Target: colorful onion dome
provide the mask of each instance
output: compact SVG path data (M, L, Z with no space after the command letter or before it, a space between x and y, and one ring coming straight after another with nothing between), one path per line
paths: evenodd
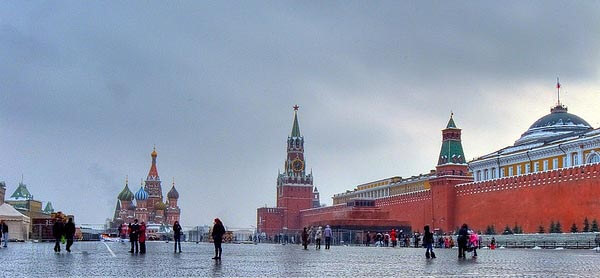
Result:
M151 154L152 157L157 157L157 153L155 148L154 146L153 151Z
M140 188L135 194L135 199L138 200L147 200L149 195L148 194L141 185Z
M166 208L166 204L164 202L160 201L156 203L154 207L157 210L165 210Z
M176 191L174 184L168 193L167 196L170 199L177 199L179 198L179 194L177 190Z
M120 193L117 198L121 201L132 201L134 197L134 195L130 190L128 187L128 184L126 183L125 187Z

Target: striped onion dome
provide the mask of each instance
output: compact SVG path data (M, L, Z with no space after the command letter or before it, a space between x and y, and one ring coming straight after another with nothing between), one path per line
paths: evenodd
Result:
M135 199L138 200L147 200L149 195L148 194L141 185L140 188L135 194Z

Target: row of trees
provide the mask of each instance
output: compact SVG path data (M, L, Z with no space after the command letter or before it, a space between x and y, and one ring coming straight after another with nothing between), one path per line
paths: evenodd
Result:
M577 225L578 224L573 223L570 229L571 234L572 233L585 232L598 232L600 231L597 220L595 219L592 221L591 226L588 219L587 216L584 220L583 225L583 229L580 231ZM556 222L552 221L551 222L549 229L549 233L563 233L562 227L559 221ZM544 227L541 224L538 228L538 233L545 233Z
M594 218L590 226L588 218L586 217L583 222L583 228L581 231L574 222L570 228L570 233L587 232L600 232L598 221ZM523 232L522 226L520 226L515 223L515 226L511 228L509 225L505 226L501 233L506 235L509 234L522 234ZM551 221L548 231L550 233L563 233L562 226L560 221ZM495 235L499 233L497 233L494 225L489 225L486 227L485 234L488 235ZM546 230L543 225L539 225L537 233L546 233Z

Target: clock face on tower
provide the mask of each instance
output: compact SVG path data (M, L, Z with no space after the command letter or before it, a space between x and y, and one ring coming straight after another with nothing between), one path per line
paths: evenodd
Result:
M296 159L292 161L292 170L295 172L300 172L304 169L304 165L303 161L297 158Z

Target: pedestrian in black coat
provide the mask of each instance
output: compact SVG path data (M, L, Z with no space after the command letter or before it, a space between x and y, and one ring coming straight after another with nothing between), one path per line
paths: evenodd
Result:
M469 236L468 228L467 224L463 224L459 231L457 240L458 242L459 251L458 249L459 255L458 253L458 258L465 258L465 253L467 248L467 244Z
M135 249L135 253L139 253L139 249L138 240L140 227L138 223L138 219L134 219L134 223L130 225L129 229L129 233L131 245L130 253L134 253L134 249Z
M55 244L54 251L57 252L61 252L60 247L61 239L64 234L64 224L61 218L56 218L52 230L53 232L53 236L55 240Z
M73 243L74 237L76 230L75 225L72 218L69 218L68 223L67 222L64 226L64 232L66 240L66 248L67 252L71 252L70 246L71 247Z
M178 221L175 221L173 227L173 233L175 245L174 248L174 252L177 252L177 248L179 245L179 253L181 253L181 233L182 229Z
M221 258L222 250L221 243L222 245L223 236L226 232L223 224L222 223L219 218L215 218L214 223L214 225L212 231L212 235L214 243L215 249L215 255L216 256L211 259L220 260Z

